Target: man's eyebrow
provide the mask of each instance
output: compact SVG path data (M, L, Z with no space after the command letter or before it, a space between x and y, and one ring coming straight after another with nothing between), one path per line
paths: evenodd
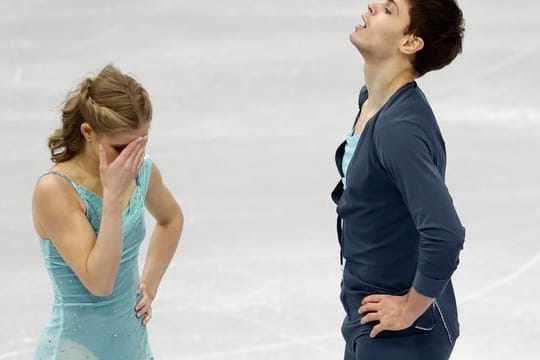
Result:
M396 0L388 0L388 2L394 5L397 10L397 14L399 15L399 8L396 2L394 1Z

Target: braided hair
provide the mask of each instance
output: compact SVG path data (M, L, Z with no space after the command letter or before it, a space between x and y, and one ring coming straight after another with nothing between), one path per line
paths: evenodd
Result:
M136 129L152 119L152 106L147 92L133 77L123 74L114 65L109 64L100 71L97 76L84 78L77 89L69 94L63 106L61 113L62 126L53 132L48 141L52 161L58 163L66 161L74 157L84 147L85 139L81 131L82 123L88 123L94 131L100 134L110 134L118 130Z

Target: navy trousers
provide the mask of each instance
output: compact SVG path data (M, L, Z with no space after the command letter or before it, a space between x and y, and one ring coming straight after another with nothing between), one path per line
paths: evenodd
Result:
M347 360L448 360L455 344L451 343L440 316L435 316L435 323L433 327L430 331L415 330L392 333L393 332L382 332L375 338L370 338L368 333L346 342L345 354L344 359ZM352 325L346 323L347 319L344 323L344 328Z

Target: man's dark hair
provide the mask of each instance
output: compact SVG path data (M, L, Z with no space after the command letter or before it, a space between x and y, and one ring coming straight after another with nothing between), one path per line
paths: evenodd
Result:
M404 33L416 35L424 40L424 48L416 53L412 61L413 68L419 77L430 71L440 69L452 62L459 53L461 53L464 33L464 23L463 14L455 0L407 0L410 5L409 16L410 14L410 24Z

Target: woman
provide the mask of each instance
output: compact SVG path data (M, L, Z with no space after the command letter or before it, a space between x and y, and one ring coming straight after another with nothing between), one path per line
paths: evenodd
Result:
M163 182L159 169L145 153L152 113L152 107L146 90L131 77L123 74L112 65L108 65L94 78L85 78L77 90L69 96L62 110L62 126L49 137L49 146L54 167L37 182L33 198L33 216L35 229L40 239L41 249L54 289L54 301L52 318L44 330L35 354L35 359L153 359L152 352L148 341L146 325L152 316L152 302L155 297L161 280L175 252L183 224L181 209ZM139 279L138 259L139 247L145 235L144 206L156 220L156 226L152 234L143 271Z
M344 265L341 299L347 314L341 329L346 341L345 360L383 360L392 359L415 360L445 360L449 358L459 333L456 305L451 279L457 265L465 234L444 181L446 160L445 145L429 103L414 79L448 65L461 52L463 33L463 15L454 0L391 0L369 4L362 22L349 37L364 59L364 77L366 85L360 92L358 113L351 131L336 153L338 170L342 178L331 196L337 205L339 237Z

